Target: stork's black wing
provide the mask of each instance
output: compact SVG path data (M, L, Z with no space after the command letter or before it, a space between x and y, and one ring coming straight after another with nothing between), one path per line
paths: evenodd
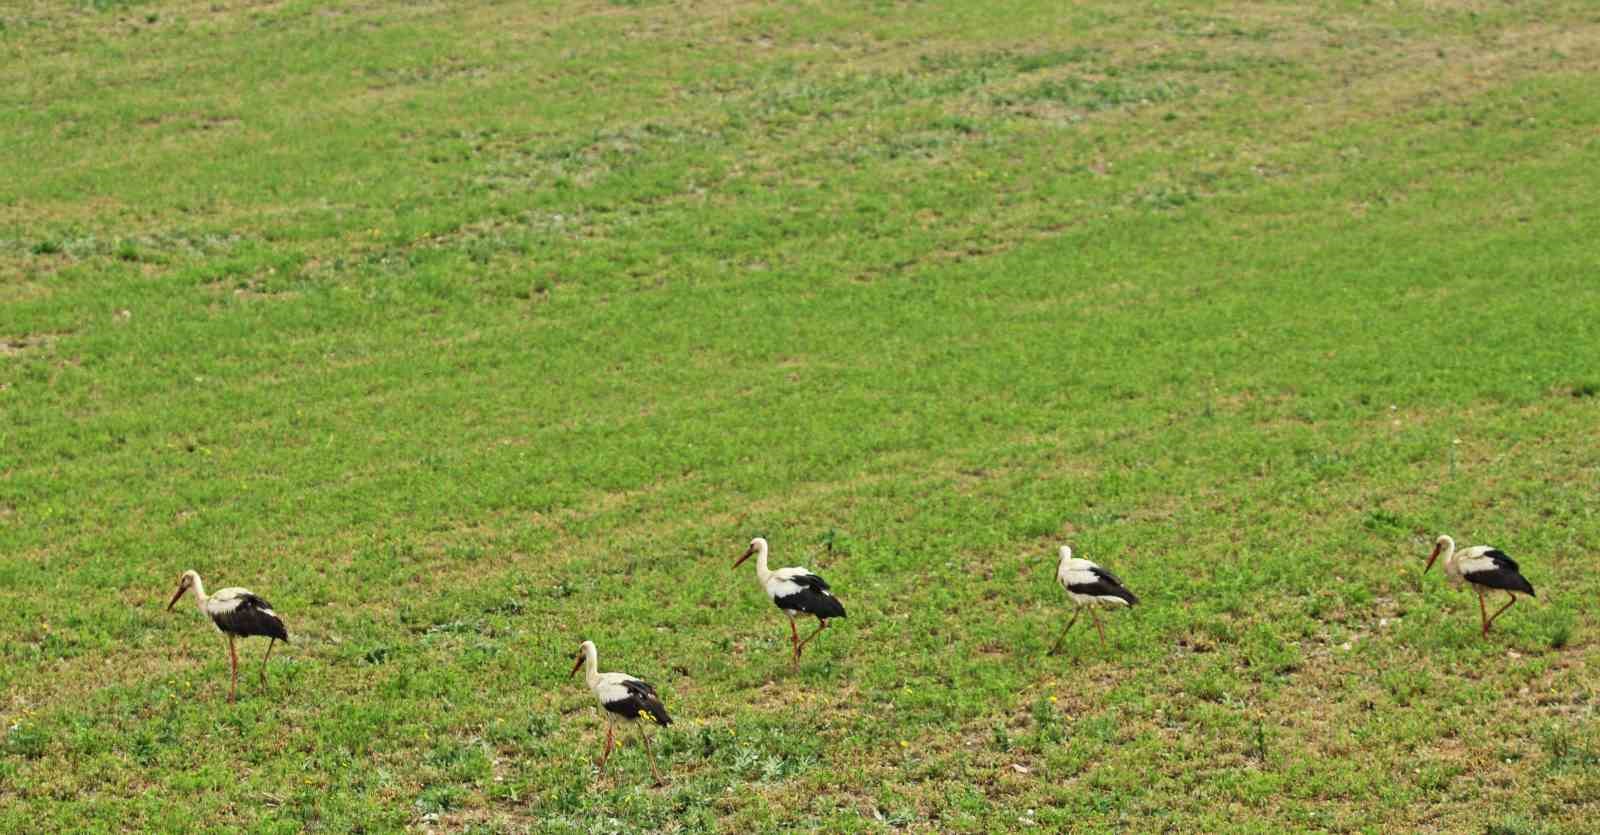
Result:
M238 636L264 636L288 642L289 638L285 625L266 600L252 593L245 593L235 598L237 602L232 608L212 615L212 619L222 631Z
M605 709L629 719L636 719L642 714L648 715L659 725L670 725L672 721L659 697L652 686L642 680L630 679L622 682L622 686L627 692L625 699L604 703Z
M825 619L846 617L845 609L839 601L833 596L827 583L818 575L806 573L784 578L800 587L799 592L775 598L774 603L779 607L787 610L804 612Z
M1098 566L1093 566L1087 570L1094 576L1094 581L1089 583L1075 583L1067 586L1069 591L1076 594L1094 597L1112 597L1121 599L1131 606L1138 603L1138 598L1112 573Z
M1520 574L1520 568L1514 559L1498 549L1492 549L1480 555L1491 562L1493 567L1487 569L1467 572L1463 575L1469 582L1490 588L1517 592L1535 596L1534 588L1529 581Z

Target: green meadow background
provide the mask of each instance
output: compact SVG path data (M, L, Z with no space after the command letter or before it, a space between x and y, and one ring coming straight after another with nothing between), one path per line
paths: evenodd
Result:
M1600 593L1600 8L1585 0L707 2L12 0L0 7L0 831L519 832L1587 832L1600 817L1596 593ZM654 732L666 786L655 789L631 728L605 779L594 774L605 723L570 664L580 640L596 641L602 665L655 683L677 722ZM259 640L246 641L239 703L228 704L225 644L190 603L164 610L181 572L193 568L214 588L242 584L271 600L294 636L258 685ZM736 558L754 534L772 540L774 565L805 564L827 577L850 612L789 669L787 627ZM1475 596L1420 568L1439 532L1507 549L1539 590L1480 638ZM1058 657L1044 654L1071 610L1052 576L1061 542L1118 572L1144 604L1109 616L1106 647L1081 622Z

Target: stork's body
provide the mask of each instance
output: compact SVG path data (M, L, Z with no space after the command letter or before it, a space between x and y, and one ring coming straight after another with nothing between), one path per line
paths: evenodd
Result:
M636 722L643 716L664 727L671 724L672 720L652 686L632 676L622 673L598 673L597 668L597 650L592 641L584 641L581 645L573 674L582 666L585 670L585 681L603 710L607 721L607 733L604 751L598 764L600 775L604 775L606 762L614 745L614 726L616 721ZM650 756L650 765L657 784L661 783L648 737L640 727L639 733Z
M186 591L192 590L199 610L211 620L217 630L226 637L230 659L231 675L229 702L236 700L238 661L234 640L238 638L257 636L269 637L269 644L264 656L260 672L260 681L264 688L266 681L266 665L276 641L281 640L287 643L289 639L285 625L266 600L243 588L235 587L224 588L208 596L199 575L191 570L181 576L178 588L168 606L169 612Z
M846 618L845 609L833 594L828 584L819 576L804 568L793 567L770 570L768 564L769 545L764 538L758 537L752 540L750 546L733 566L737 567L752 555L756 556L756 574L758 582L773 604L788 616L791 628L792 662L798 665L804 646L827 627L828 618ZM817 630L803 640L799 638L795 620L806 615L815 616L819 622Z
M1092 561L1073 557L1071 547L1064 545L1059 548L1060 559L1055 577L1077 609L1050 652L1054 654L1084 608L1089 608L1103 645L1105 641L1103 627L1095 610L1100 607L1131 607L1139 602L1137 597L1115 576Z
M1532 584L1521 575L1519 565L1508 555L1493 546L1473 546L1457 552L1453 539L1447 535L1440 535L1425 567L1424 573L1430 569L1442 551L1444 555L1443 570L1452 585L1468 584L1476 591L1480 604L1481 633L1486 637L1494 621L1515 603L1518 595L1536 596ZM1492 615L1487 615L1484 595L1494 591L1502 591L1508 594L1508 601Z

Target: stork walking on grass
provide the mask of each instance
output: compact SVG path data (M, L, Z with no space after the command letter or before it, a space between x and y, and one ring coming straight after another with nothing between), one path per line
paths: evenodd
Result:
M1459 585L1464 582L1470 584L1476 592L1480 603L1480 617L1482 636L1487 637L1493 622L1516 602L1518 594L1536 597L1532 584L1521 575L1519 566L1510 556L1491 546L1473 546L1457 552L1453 539L1447 535L1440 535L1424 569L1424 574L1429 570L1443 551L1443 569L1452 584ZM1505 591L1509 600L1491 616L1486 613L1485 594L1493 591Z
M1059 561L1056 578L1077 608L1050 651L1052 655L1058 651L1062 642L1084 608L1088 608L1097 628L1103 646L1105 642L1103 627L1096 611L1097 607L1110 606L1131 607L1139 602L1137 597L1115 576L1092 561L1073 557L1072 548L1063 544L1059 550Z
M607 760L615 744L614 733L615 722L619 719L635 723L643 716L664 727L673 723L652 685L624 673L597 673L597 651L594 642L586 640L580 645L575 665L569 677L581 668L585 668L585 682L605 712L607 728L604 750L598 763L599 773L603 778ZM657 785L662 783L647 734L636 724L650 759L651 770Z
M290 641L285 625L267 601L245 589L236 587L224 588L207 597L201 578L196 571L190 570L181 575L176 593L169 603L168 610L172 609L185 592L192 590L198 607L227 639L231 669L230 702L235 701L238 675L238 660L234 639L255 636L269 637L269 643L261 665L260 682L265 688L267 663L276 641Z
M846 618L845 608L834 596L826 582L819 576L802 567L793 567L771 570L768 566L769 543L763 538L757 537L752 539L748 548L734 564L735 569L753 554L757 557L756 572L759 584L774 604L788 616L791 629L792 663L798 665L804 646L826 629L828 618ZM801 641L794 620L804 615L814 615L819 621L818 629Z

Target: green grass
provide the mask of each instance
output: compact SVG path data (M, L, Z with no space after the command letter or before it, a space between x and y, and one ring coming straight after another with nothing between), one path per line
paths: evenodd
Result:
M505 831L1584 831L1600 813L1600 729L1595 720L1600 458L1599 140L1600 20L1588 2L1006 3L223 3L89 1L12 5L0 21L0 830ZM265 594L287 619L295 642L273 658L269 694L247 674L230 706L223 644L191 607L162 608L183 569ZM657 790L631 734L602 782L592 772L604 725L569 664L580 639L596 640L603 666L652 680L679 722L655 737L668 785ZM826 574L851 612L789 671L786 627L734 559L757 533L772 539L775 560ZM1540 590L1480 639L1473 596L1419 570L1438 532L1507 548ZM1108 649L1080 624L1060 657L1043 656L1068 612L1051 576L1059 542L1116 570L1146 602L1108 619Z

